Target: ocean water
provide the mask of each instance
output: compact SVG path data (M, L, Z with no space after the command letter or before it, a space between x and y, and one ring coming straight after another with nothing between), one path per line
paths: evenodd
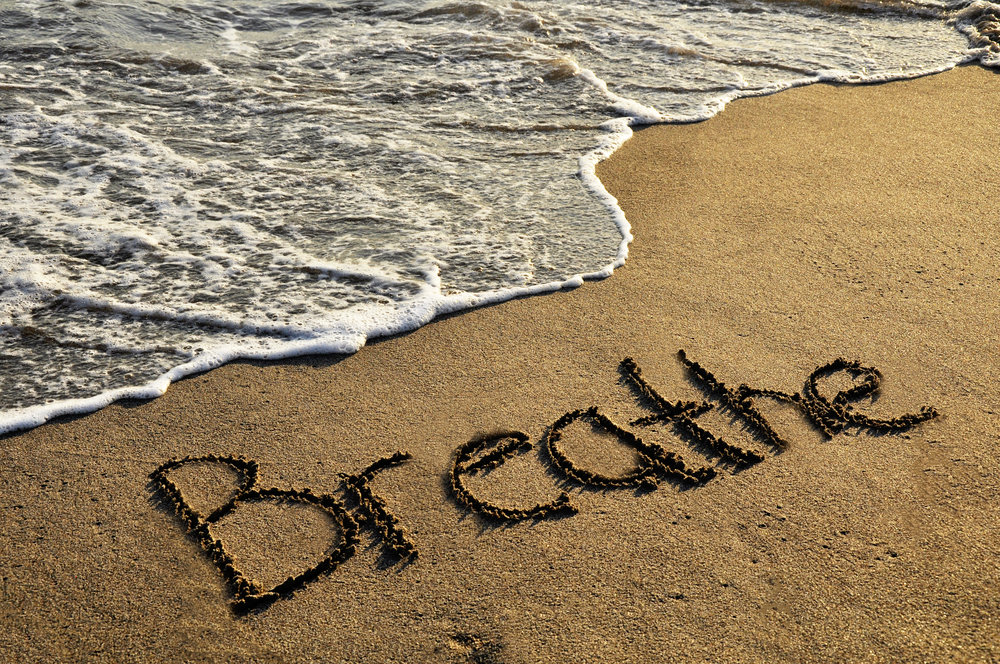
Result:
M344 1L223 0L219 1L0 0L0 433L34 426L56 415L96 409L119 397L156 397L176 378L238 358L277 358L306 353L355 352L370 338L413 329L440 314L529 293L546 292L608 275L627 258L630 225L594 175L594 166L628 138L635 124L705 120L734 99L821 81L863 82L913 77L971 62L1000 67L1000 6L988 2L720 1Z

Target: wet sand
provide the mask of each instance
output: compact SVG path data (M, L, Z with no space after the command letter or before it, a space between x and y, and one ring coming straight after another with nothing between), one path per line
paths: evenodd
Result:
M522 299L445 318L410 334L373 343L351 357L228 366L178 383L154 402L116 404L90 416L60 421L0 441L0 647L6 661L407 662L648 662L987 662L1000 660L1000 460L1000 289L996 120L1000 115L1000 75L967 66L939 76L875 86L813 86L735 103L709 122L642 129L598 171L627 214L636 236L627 264L608 279L546 296ZM360 529L356 553L335 570L260 611L237 615L223 575L175 515L149 474L169 459L217 453L259 461L258 488L304 489L348 502L340 473L352 474L399 450L412 458L374 475L368 486L396 518L420 555L409 562L393 560L371 528ZM680 348L727 384L802 393L809 373L840 356L879 370L884 378L878 397L853 400L854 414L887 419L933 405L941 416L902 432L851 426L828 437L793 404L761 396L755 403L787 446L769 445L692 376L677 358ZM563 413L591 407L694 468L715 467L718 476L693 488L663 473L658 486L590 487L566 479L540 443ZM314 565L343 540L341 529L313 505L244 501L212 527L242 572L269 587ZM458 505L447 479L457 450L475 436L504 429L525 432L531 447L490 473L465 473L466 486L491 505L523 509L566 493L578 513L504 524ZM653 412L618 368L623 357L634 357L648 383L667 400L708 401L716 407L694 418L705 431L764 457L744 469L725 462L670 423L628 424ZM559 446L576 466L607 476L626 475L637 463L634 449L581 419L565 427ZM229 499L239 476L222 463L201 463L174 470L170 476L186 501L205 515ZM817 382L828 399L855 383L840 372Z

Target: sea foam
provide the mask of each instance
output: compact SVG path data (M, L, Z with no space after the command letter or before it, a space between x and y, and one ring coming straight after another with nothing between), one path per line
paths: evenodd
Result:
M642 0L631 2L260 2L162 4L148 0L128 5L0 3L0 433L35 426L57 415L88 412L118 399L157 397L176 379L240 358L277 359L306 353L355 353L370 338L412 330L442 314L520 296L578 286L586 279L605 277L626 260L631 233L626 217L595 175L595 166L626 141L635 125L706 120L733 100L821 81L866 82L920 76L974 60L995 66L1000 58L996 5L980 0L961 6L932 3L695 3Z

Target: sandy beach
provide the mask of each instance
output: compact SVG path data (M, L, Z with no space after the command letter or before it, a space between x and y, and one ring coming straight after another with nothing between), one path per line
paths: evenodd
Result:
M627 264L604 281L442 318L408 335L377 341L350 357L310 357L282 363L238 363L179 382L155 401L119 403L87 417L60 420L0 442L0 660L15 662L1000 662L1000 287L996 131L1000 108L1000 76L978 67L963 67L937 76L865 87L816 85L735 103L707 123L643 128L597 172L624 210L636 234ZM396 519L419 556L397 561L371 525L360 524L354 555L344 552L345 524L311 503L243 499L211 526L241 574L266 589L311 568L338 547L345 558L337 568L256 612L233 611L233 588L176 514L152 472L172 459L220 454L259 463L255 487L330 495L360 516L342 480L401 450L411 458L371 475L366 487ZM770 445L681 364L679 349L726 384L803 394L811 372L841 357L881 371L881 392L849 400L855 414L884 421L932 406L940 416L899 431L852 425L825 434L796 403L759 395L754 404L785 444ZM717 476L693 486L660 469L646 474L661 481L598 487L567 479L543 444L563 414L592 407L628 431L683 459L686 469L715 468ZM476 437L507 430L527 434L525 448L488 473L458 462L470 492L494 506L522 511L565 494L577 512L505 523L459 504L449 480L459 449ZM579 467L612 479L649 467L631 446L581 416L561 429L560 449ZM657 411L619 366L631 356L649 385L667 401L708 402L715 407L693 417L702 430L763 458L754 464L729 463L670 421L630 424ZM184 503L206 516L230 500L241 476L225 463L201 462L169 470ZM837 370L816 383L827 400L859 383Z

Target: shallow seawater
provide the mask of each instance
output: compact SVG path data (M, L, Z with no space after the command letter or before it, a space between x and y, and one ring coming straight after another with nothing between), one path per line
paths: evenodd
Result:
M986 3L788 1L480 2L194 2L0 1L0 432L35 425L59 413L87 411L124 396L153 397L182 375L240 357L274 358L311 352L355 352L370 337L413 329L441 313L606 276L626 259L630 232L624 216L594 176L594 165L629 137L632 124L693 121L710 117L731 100L818 81L860 82L917 76L971 61L1000 65L1000 6Z

